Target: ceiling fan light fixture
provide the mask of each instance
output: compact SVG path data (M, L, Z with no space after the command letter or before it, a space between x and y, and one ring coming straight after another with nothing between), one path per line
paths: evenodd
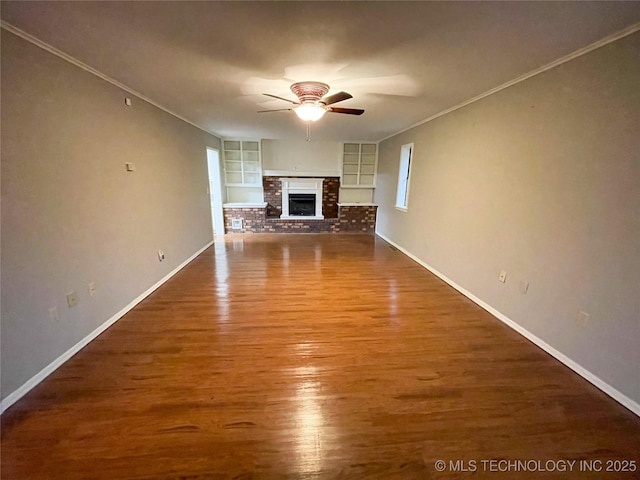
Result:
M321 105L317 103L303 103L298 106L294 108L294 111L301 120L309 122L309 121L314 122L320 119L326 113L326 109Z
M298 97L298 101L291 100L287 98L267 93L263 95L296 105L291 108L287 108L271 110L262 110L257 113L261 113L279 111L289 111L293 110L299 118L309 126L311 122L315 122L322 118L326 112L341 114L356 115L362 115L365 110L359 109L334 107L332 105L352 98L352 95L344 91L340 91L329 96L326 96L329 90L329 85L321 82L308 81L306 82L298 82L291 85L291 91Z

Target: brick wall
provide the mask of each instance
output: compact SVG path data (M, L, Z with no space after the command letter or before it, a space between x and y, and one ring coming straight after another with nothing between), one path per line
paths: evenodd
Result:
M338 197L340 186L340 177L325 177L323 184L323 206L322 210L324 218L338 218Z
M267 216L267 207L224 207L225 233L353 233L365 233L374 234L375 228L377 206L342 206L338 208L337 218L326 218L322 220L303 219L295 220L286 220L278 218L271 218ZM243 218L243 230L235 230L231 228L233 218Z
M282 182L280 181L280 177L268 176L264 176L263 179L264 201L268 204L266 213L267 217L279 218L282 213Z
M346 206L342 205L339 210L339 220L338 231L343 232L375 233L375 229L377 209L377 206Z
M266 207L253 207L249 208L235 207L231 208L225 207L223 209L224 215L225 233L241 233L261 231L262 226L265 222ZM232 229L232 218L238 218L243 219L243 226L242 230L236 230Z
M336 233L339 222L338 219L310 220L294 220L274 219L268 218L264 224L262 232L267 233Z

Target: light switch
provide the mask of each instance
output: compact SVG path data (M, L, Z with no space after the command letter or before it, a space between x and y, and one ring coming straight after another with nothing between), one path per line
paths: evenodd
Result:
M68 293L66 299L67 297L67 303L69 308L75 307L78 303L78 297L76 291L71 291L73 292Z

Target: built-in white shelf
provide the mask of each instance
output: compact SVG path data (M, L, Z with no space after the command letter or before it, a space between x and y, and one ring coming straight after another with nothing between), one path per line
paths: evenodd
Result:
M223 143L224 168L225 172L225 183L227 187L262 187L262 174L260 145L260 141L232 140L224 140Z
M267 202L254 202L256 203L248 202L230 202L232 203L227 203L223 204L223 208L263 208L267 207Z
M377 144L373 143L343 143L342 164L341 187L346 188L375 188L377 162Z
M341 206L377 206L379 205L374 203L358 202L349 202L345 203L339 203L336 205Z

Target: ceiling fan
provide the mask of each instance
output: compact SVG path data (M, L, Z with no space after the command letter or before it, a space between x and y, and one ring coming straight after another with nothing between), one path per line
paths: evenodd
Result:
M290 87L292 92L297 96L299 101L295 101L285 98L270 94L263 95L286 101L296 105L291 108L257 111L261 113L283 111L289 111L293 110L300 119L309 122L317 121L327 112L354 115L360 115L364 113L364 110L360 109L333 107L333 104L352 98L352 94L342 91L329 96L325 97L329 90L329 85L321 82L309 81L295 83Z

